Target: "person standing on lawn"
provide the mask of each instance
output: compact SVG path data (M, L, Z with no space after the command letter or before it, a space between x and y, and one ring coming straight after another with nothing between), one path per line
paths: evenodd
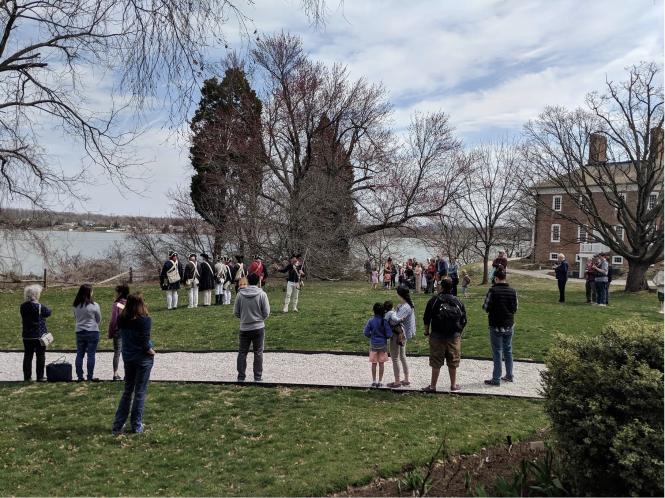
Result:
M507 259L505 250L500 250L497 257L493 260L492 267L493 274L491 280L492 284L496 283L495 282L494 273L501 265L506 273L507 273L508 260Z
M664 306L665 296L664 292L665 288L665 276L663 270L659 270L654 277L653 282L657 289L657 296L660 304L660 308L659 313L664 314Z
M210 306L211 304L212 290L215 289L215 274L211 264L209 256L205 253L201 253L202 262L200 264L200 278L199 289L203 294L203 306Z
M607 272L607 281L605 299L605 304L608 305L609 303L609 299L611 284L613 276L613 269L612 265L611 256L608 252L603 255L608 267Z
M169 259L164 264L160 276L160 286L162 290L166 292L167 308L169 310L178 308L178 291L180 287L183 274L183 268L178 259L178 253L174 251L169 251L168 255Z
M52 310L39 302L42 290L42 286L34 284L25 287L24 292L24 301L20 307L20 313L22 321L22 337L24 348L23 367L24 381L31 381L32 364L33 358L36 353L36 381L45 383L46 379L44 376L45 366L45 358L46 346L42 345L39 339L43 335L48 334L45 319L52 315Z
M489 335L493 358L493 369L492 378L483 382L487 385L494 386L500 386L501 381L514 382L513 369L512 340L514 332L514 316L518 309L518 300L516 291L506 283L506 271L501 265L495 270L495 284L489 289L482 307L488 313ZM502 378L502 353L505 364L506 374Z
M113 381L121 380L121 378L118 374L119 365L119 361L121 353L121 337L118 326L118 317L126 305L128 295L130 294L129 287L125 284L121 284L115 287L116 297L112 306L111 315L108 327L108 338L112 339L114 352L113 359Z
M415 291L417 294L421 292L422 286L422 278L423 270L422 266L418 261L415 265L414 273L415 275Z
M200 272L196 254L190 253L188 258L188 262L185 266L183 276L184 283L188 290L188 308L194 308L198 307L199 295L199 284Z
M246 360L251 344L254 353L253 372L255 382L261 382L263 373L263 355L265 331L265 320L270 316L270 306L267 294L259 286L261 276L257 273L250 273L247 278L248 286L239 289L234 306L234 315L240 319L239 338L239 350L237 360L238 381L243 382L246 377Z
M385 308L383 304L376 302L373 306L373 312L374 316L366 323L364 330L365 337L369 338L369 361L371 365L372 381L371 387L382 387L382 383L385 363L388 359L388 343L393 334L391 327L385 318ZM377 380L377 363L378 365L378 383Z
M607 307L607 301L606 299L608 283L608 263L602 255L598 255L595 260L593 269L596 273L595 279L596 291L596 303L600 306Z
M406 358L406 350L407 342L415 336L416 332L415 307L410 295L409 289L404 287L398 287L397 292L400 301L394 314L391 318L386 317L393 330L393 334L390 340L390 354L393 366L394 377L394 381L386 386L393 388L410 385L409 378L409 370ZM404 375L404 379L400 381L400 364ZM397 333L396 326L401 326L402 330L400 335Z
M448 267L448 275L451 280L452 286L452 295L457 296L458 292L457 287L459 283L458 266L457 261L455 257L450 257Z
M151 371L153 367L155 352L151 338L151 321L146 304L141 293L129 295L124 309L118 318L118 326L120 331L122 343L122 354L125 372L125 383L124 390L121 396L112 427L112 431L115 436L121 434L131 409L131 432L140 433L144 432L143 417L146 396Z
M278 270L281 273L287 273L287 284L285 300L283 309L283 313L288 313L289 309L289 305L292 300L293 304L293 311L298 313L298 299L300 290L301 280L304 275L301 264L300 264L297 256L293 255L290 259L290 263L285 266L285 267Z
M254 258L254 259L247 270L249 274L255 273L259 275L260 279L260 287L264 287L268 276L268 272L266 267L261 256L257 255Z
M596 273L593 268L594 264L594 258L589 258L586 265L584 274L586 282L585 281L586 303L589 304L595 304L596 298L596 292L595 281Z
M451 392L461 391L461 386L456 383L456 373L459 366L461 355L461 335L467 323L467 317L464 304L451 294L452 286L450 279L444 278L441 282L441 293L431 298L427 303L424 315L424 335L429 338L429 362L431 369L431 383L421 390L425 392L435 392L441 368L447 362L450 379L450 388Z
M462 270L462 297L466 297L468 288L470 286L471 282L470 276L468 274L466 270Z
M565 303L565 288L568 277L568 264L563 253L559 253L557 259L557 264L552 268L554 269L559 291L559 303Z
M94 375L96 352L100 337L99 325L101 321L101 312L99 304L94 302L92 285L88 284L82 284L79 289L73 303L73 313L76 321L75 328L77 352L75 362L76 375L79 382L84 380L83 371L83 359L87 354L87 381L99 381Z

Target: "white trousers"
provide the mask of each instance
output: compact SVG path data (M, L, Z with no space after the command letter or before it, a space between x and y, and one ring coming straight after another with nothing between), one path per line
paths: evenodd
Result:
M167 309L171 310L169 309L177 308L178 304L178 291L176 290L166 290L166 292Z
M288 281L287 284L285 302L283 311L287 313L289 308L289 304L292 300L293 304L293 310L297 312L298 307L299 287L299 283L292 282Z
M223 304L226 305L230 305L231 303L231 293L230 289L228 289L223 291Z
M202 290L203 298L203 304L204 306L208 306L211 305L211 300L212 290L204 290L203 292Z
M198 306L199 294L199 288L198 286L194 286L188 289L188 307L191 308L196 307Z
M225 285L222 283L217 283L216 286L215 293L216 295L220 295L223 294L224 290L223 286Z

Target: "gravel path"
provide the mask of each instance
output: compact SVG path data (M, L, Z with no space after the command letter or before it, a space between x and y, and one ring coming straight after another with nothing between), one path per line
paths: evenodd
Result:
M354 387L368 387L371 382L370 366L365 356L338 354L320 354L276 353L264 353L264 382L271 384L293 384ZM154 381L171 381L236 382L236 354L223 352L197 353L174 352L157 355L151 377ZM542 364L519 362L514 363L515 383L503 383L501 387L484 386L483 380L491 377L492 361L463 359L458 370L458 383L462 385L464 393L470 393L539 398L540 372L545 368ZM0 381L22 381L22 352L10 353L0 353ZM427 357L408 357L411 386L401 390L418 390L429 383L430 371ZM95 376L103 380L111 378L112 353L97 353ZM63 356L73 365L75 353L47 353L47 364ZM441 372L438 389L448 391L450 385L446 367ZM389 361L386 365L384 383L393 381L392 365ZM252 379L252 366L253 356L251 352L248 356L247 378Z

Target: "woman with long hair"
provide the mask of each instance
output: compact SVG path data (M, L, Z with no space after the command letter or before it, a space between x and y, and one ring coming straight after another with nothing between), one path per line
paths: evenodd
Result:
M402 338L394 334L390 341L390 354L393 366L394 376L394 381L386 386L393 388L410 385L408 364L406 358L406 349L407 341L413 338L416 332L415 307L408 288L401 286L397 288L397 292L400 302L396 310L396 317L390 322L391 326L396 326L401 325L403 332ZM404 379L400 381L400 363Z
M118 318L120 314L125 307L129 293L129 287L125 284L121 284L115 287L116 297L112 306L111 316L108 328L108 338L113 340L114 357L113 355L113 381L122 380L118 373L121 344L121 338L118 327Z
M129 415L131 406L131 432L140 433L144 432L143 416L145 401L150 375L154 362L155 353L151 339L151 321L146 304L141 293L128 295L125 307L118 319L118 326L122 342L122 354L125 371L125 387L118 406L112 428L113 433L117 435L121 433Z
M77 351L75 363L75 367L78 381L83 381L83 359L87 354L87 381L99 381L94 377L95 357L97 348L99 341L99 325L101 321L101 312L99 304L94 302L92 285L88 284L82 284L79 289L73 303L73 311L76 322L75 328Z

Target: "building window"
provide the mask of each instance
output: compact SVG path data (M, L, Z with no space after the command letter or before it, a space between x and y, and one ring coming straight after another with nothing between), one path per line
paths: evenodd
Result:
M575 260L576 262L580 262L581 261L581 257L580 254L576 254Z
M615 226L616 236L616 240L624 241L624 230L622 226Z
M618 194L620 199L625 203L626 201L626 192L621 192Z
M551 227L551 242L560 242L561 240L561 225L557 224L553 224Z
M558 258L558 253L550 253L550 260L552 261L556 261Z
M612 264L617 265L622 265L623 263L623 257L621 256L613 256L612 259Z
M560 212L562 207L562 196L558 195L555 195L554 197L553 195L552 208L555 211Z
M658 198L658 193L654 192L649 195L648 206L648 210L649 210L653 209L656 205Z
M589 236L588 231L586 227L582 225L578 225L578 239L579 243L587 243L589 238Z

